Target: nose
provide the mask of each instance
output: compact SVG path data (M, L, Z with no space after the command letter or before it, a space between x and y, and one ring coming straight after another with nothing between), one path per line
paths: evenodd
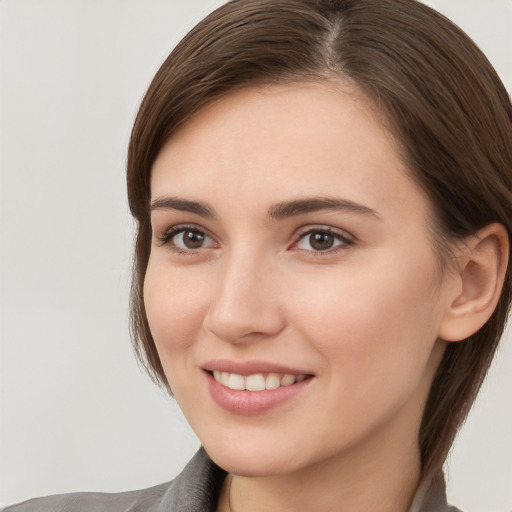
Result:
M263 257L243 253L238 255L234 254L223 262L216 279L216 288L213 292L211 302L204 321L205 328L219 339L231 343L246 343L275 336L284 329L285 324L283 312L280 307L280 290L278 274L274 265Z

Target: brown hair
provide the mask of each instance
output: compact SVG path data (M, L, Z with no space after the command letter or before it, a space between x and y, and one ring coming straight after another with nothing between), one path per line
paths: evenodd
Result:
M163 64L148 89L135 122L129 147L127 176L129 204L138 226L136 242L131 307L132 333L137 354L155 381L167 387L165 376L148 325L142 297L143 282L150 252L151 230L149 216L151 167L161 148L177 129L208 102L235 89L262 83L339 79L355 84L385 114L413 177L430 198L436 214L435 225L440 248L447 246L446 241L472 234L489 223L500 222L512 234L512 107L505 89L491 65L473 42L457 27L435 11L414 0L233 0L212 13L195 27L178 45ZM489 367L505 325L511 300L512 271L509 262L503 290L497 307L489 321L475 334L462 343L449 343L433 383L424 411L419 440L424 476L442 466L458 429L467 415Z

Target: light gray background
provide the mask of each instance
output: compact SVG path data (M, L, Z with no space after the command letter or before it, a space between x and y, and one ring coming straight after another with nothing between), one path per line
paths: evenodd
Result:
M148 486L172 479L199 445L174 403L155 388L139 370L131 353L127 327L127 309L132 231L125 195L124 172L126 146L136 109L152 75L177 41L221 0L1 0L0 5L0 218L1 222L0 503L7 504L39 495L80 490L119 491ZM512 337L509 333L473 413L460 435L448 466L450 499L467 512L512 512ZM512 0L433 0L428 2L460 24L484 49L511 91L512 77Z

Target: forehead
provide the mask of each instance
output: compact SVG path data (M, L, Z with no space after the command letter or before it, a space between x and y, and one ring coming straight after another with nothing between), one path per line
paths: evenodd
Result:
M178 194L203 200L204 196L222 203L227 197L240 199L240 206L292 199L301 196L342 194L357 202L373 202L372 208L389 208L389 198L399 196L404 206L422 204L427 210L428 202L419 188L410 177L397 149L394 139L379 120L371 103L361 94L340 85L329 83L296 83L285 85L248 88L234 92L208 105L185 124L165 145L153 166L151 184L153 198L161 195Z
M376 118L374 104L355 88L341 83L324 81L249 87L232 92L210 102L184 124L170 139L161 152L154 167L158 167L158 161L166 152L168 159L172 153L174 158L192 148L201 150L200 159L208 152L217 154L221 152L232 153L234 158L239 158L232 152L244 150L248 156L257 152L263 147L268 150L271 142L276 149L283 149L290 143L307 142L306 147L302 146L296 148L297 153L313 155L311 146L320 135L327 145L332 142L339 146L341 131L344 139L360 146L366 142L360 137L363 132L366 138L372 139L376 149L386 146L386 151L395 141Z

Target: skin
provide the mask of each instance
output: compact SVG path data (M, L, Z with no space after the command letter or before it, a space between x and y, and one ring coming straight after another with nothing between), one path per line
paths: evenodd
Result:
M417 441L420 418L430 386L446 345L439 336L457 284L449 272L441 270L433 245L430 202L408 174L392 139L362 96L339 85L314 83L250 88L230 94L203 109L167 142L154 164L151 181L152 201L160 201L171 196L208 205L215 215L209 217L171 207L154 208L151 219L154 236L143 293L147 316L162 364L178 403L212 459L232 474L231 505L233 512L264 510L334 510L343 504L343 511L406 511L410 504L419 480L420 462ZM306 370L313 377L296 397L262 414L246 416L224 410L211 399L202 365L218 357L236 361L262 360ZM267 213L278 203L317 197L342 198L370 210L326 208L272 219ZM162 243L170 228L184 226L205 232L204 243L195 249L184 247L179 234ZM332 237L333 247L324 252L315 250L307 233L311 228ZM217 510L229 510L226 487Z

